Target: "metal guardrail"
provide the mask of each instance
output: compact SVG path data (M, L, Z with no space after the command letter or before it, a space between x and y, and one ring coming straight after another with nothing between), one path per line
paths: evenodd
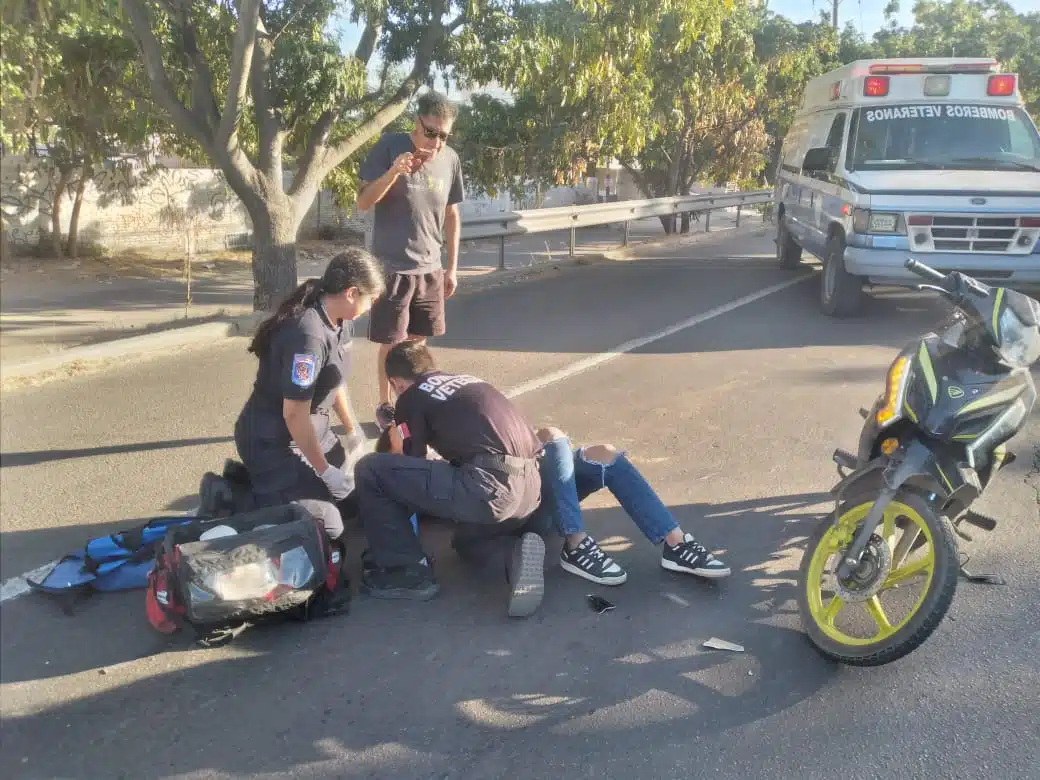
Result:
M740 226L742 207L771 202L773 195L772 189L755 191L683 196L514 211L468 218L463 221L461 241L499 238L499 269L505 269L505 242L507 238L520 235L570 230L569 255L574 256L577 228L610 224L623 223L625 227L622 245L628 246L630 222L644 218L699 213L707 213L705 231L710 231L710 217L713 210L737 208L737 226Z

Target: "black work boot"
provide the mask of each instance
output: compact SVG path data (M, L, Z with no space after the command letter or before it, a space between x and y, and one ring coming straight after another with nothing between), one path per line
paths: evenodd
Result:
M234 513L235 503L232 487L227 479L212 472L206 472L202 477L199 490L199 505L198 514L203 517L214 518L228 516Z
M408 566L384 568L363 565L361 588L363 592L375 598L386 599L430 600L439 593L439 585L434 578L432 568L426 564L417 563Z

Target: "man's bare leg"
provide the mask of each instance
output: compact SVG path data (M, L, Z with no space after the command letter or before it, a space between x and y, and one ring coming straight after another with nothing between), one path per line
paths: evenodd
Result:
M380 418L379 410L385 407L393 410L395 399L386 372L385 361L389 352L395 344L380 344L377 359L379 402L377 406L377 423L381 429L385 427ZM425 346L426 336L408 336L404 341L415 342Z
M380 344L379 347L377 360L379 400L379 405L387 404L391 404L391 398L392 390L386 372L385 362L390 349L395 345L391 344Z

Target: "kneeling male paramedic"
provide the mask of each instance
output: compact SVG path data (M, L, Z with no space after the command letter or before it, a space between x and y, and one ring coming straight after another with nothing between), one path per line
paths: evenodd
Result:
M461 529L482 526L489 536L512 536L540 504L541 482L537 457L543 446L516 407L491 384L471 376L440 371L425 345L408 341L395 345L386 356L386 371L397 397L390 437L392 452L367 454L356 463L355 474L359 511L370 548L362 582L365 591L375 597L425 600L434 597L440 589L409 518L415 513L457 522ZM524 533L516 540L507 574L512 587L509 615L526 617L539 606L543 592L544 540L536 534ZM442 459L427 458L428 447L436 451Z

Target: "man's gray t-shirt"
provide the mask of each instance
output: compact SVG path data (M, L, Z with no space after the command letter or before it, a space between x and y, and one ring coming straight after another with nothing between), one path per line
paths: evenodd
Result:
M448 206L462 202L464 198L464 187L459 157L452 148L445 146L415 173L400 176L374 208L373 251L383 264L387 273L423 274L441 267L441 249L445 210ZM359 178L364 182L374 181L391 168L394 160L402 153L417 151L407 133L384 133L360 167Z

